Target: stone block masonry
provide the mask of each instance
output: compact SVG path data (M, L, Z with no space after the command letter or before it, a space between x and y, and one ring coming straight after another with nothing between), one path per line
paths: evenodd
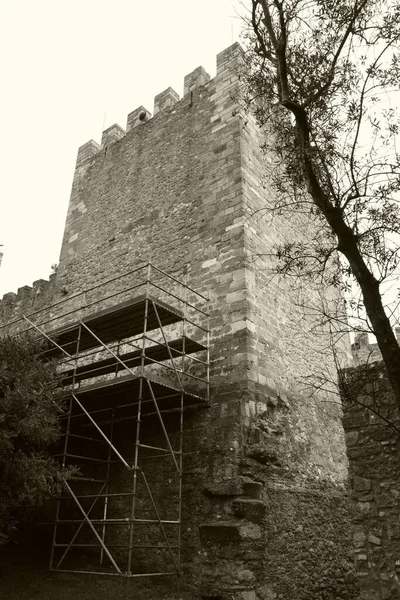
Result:
M239 70L243 50L236 44L217 55L217 74L212 80L201 66L186 77L183 100L170 88L155 97L154 117L142 106L129 114L126 132L116 124L104 132L101 146L91 141L79 149L57 275L48 285L41 284L4 298L0 306L1 320L5 323L123 273L148 260L179 279L186 272L188 285L211 298L211 407L185 415L183 525L182 529L184 580L204 597L243 600L349 600L355 596L349 559L346 482L347 465L340 412L335 405L302 392L298 380L322 366L331 367L311 331L311 320L300 310L298 293L289 282L271 277L272 260L268 257L273 243L296 231L303 236L313 228L304 216L276 217L271 225L260 217L259 209L270 205L274 192L271 186L263 186L266 163L259 146L263 139L251 116L241 114ZM309 289L303 292L312 303L317 299Z
M400 598L400 440L399 435L400 415L381 362L373 365L362 365L346 371L343 391L344 423L349 461L350 478L354 525L353 532L356 572L360 587L362 600L386 600Z

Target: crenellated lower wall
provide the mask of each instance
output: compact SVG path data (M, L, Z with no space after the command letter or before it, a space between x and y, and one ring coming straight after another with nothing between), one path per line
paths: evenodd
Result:
M356 334L355 339L352 345L352 352L354 363L357 366L368 363L370 364L382 361L382 356L377 343L370 343L369 340L368 332L363 332ZM400 327L395 327L394 330L398 343L400 343Z

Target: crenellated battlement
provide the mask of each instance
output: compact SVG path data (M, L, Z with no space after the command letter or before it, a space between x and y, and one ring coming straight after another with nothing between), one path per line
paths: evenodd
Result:
M0 302L0 325L7 324L6 328L2 328L0 335L7 333L15 333L20 329L20 325L16 328L13 326L14 322L19 321L23 315L29 314L38 310L42 310L63 297L66 291L58 285L57 274L54 273L50 275L48 280L40 279L33 282L31 286L28 285L18 288L17 293L12 292L4 294Z
M77 166L81 166L87 160L91 159L101 151L111 144L116 142L123 138L128 132L137 127L144 125L154 117L164 112L172 109L177 103L185 101L189 95L192 97L193 93L212 82L220 82L226 78L226 74L228 67L232 72L232 68L243 51L239 43L235 43L217 55L216 61L217 65L217 70L215 78L213 80L203 66L198 67L184 77L184 85L183 98L181 99L179 95L171 86L154 97L153 117L149 110L143 106L140 106L128 114L127 120L126 131L119 124L114 124L102 132L101 145L92 140L82 145L78 150L77 161Z
M382 361L382 356L377 343L369 343L369 335L367 331L364 332L361 332L356 335L354 342L351 347L354 363L357 366L363 364L369 363L369 364ZM395 335L400 346L400 326L394 328Z

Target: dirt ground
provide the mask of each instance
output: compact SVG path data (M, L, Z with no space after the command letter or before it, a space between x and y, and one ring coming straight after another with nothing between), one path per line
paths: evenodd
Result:
M18 544L9 544L5 546L0 546L0 600L179 600L194 600L197 595L194 590L190 592L184 591L178 595L176 591L176 579L172 577L157 581L153 578L129 579L121 577L98 576L53 572L49 572L48 568L49 560L49 549L48 540L27 539L26 535Z

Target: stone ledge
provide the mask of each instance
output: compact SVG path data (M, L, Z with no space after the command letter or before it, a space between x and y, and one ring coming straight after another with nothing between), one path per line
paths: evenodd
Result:
M261 483L254 481L248 477L240 476L229 480L218 482L205 487L204 491L207 495L216 496L247 496L251 498L259 498L263 487Z
M199 529L200 537L203 542L212 542L220 544L233 543L244 541L259 540L262 536L262 531L259 524L238 522L221 521L199 524Z
M219 522L207 523L199 525L199 530L200 536L203 541L206 541L222 543L237 542L241 540L240 529L240 524L238 523L225 522L217 521Z

